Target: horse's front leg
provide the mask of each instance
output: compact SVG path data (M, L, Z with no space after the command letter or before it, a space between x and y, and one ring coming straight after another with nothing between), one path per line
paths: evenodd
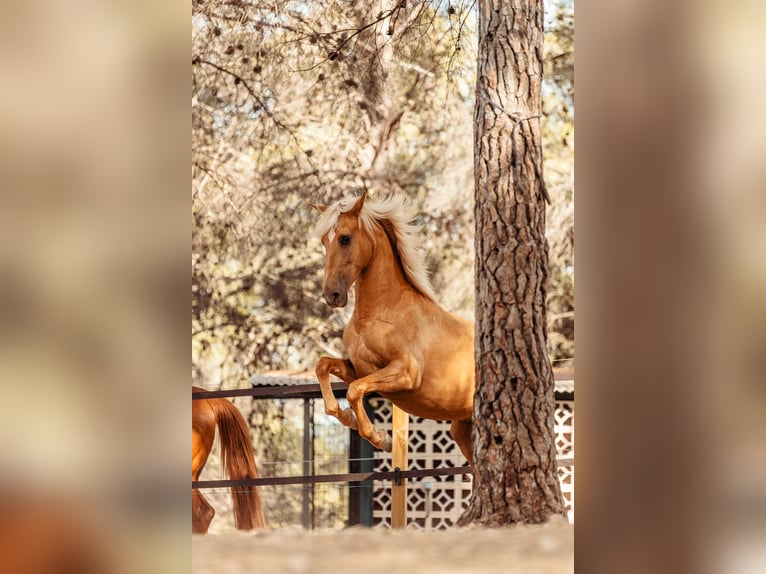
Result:
M352 382L349 386L347 398L357 417L359 434L377 448L388 452L392 451L392 439L386 432L375 428L366 413L363 400L365 395L375 392L382 392L386 393L410 390L417 388L420 379L418 370L413 361L399 361L391 363L381 370Z
M326 414L336 417L343 425L357 430L357 421L352 410L347 408L341 409L338 402L333 393L330 381L330 374L335 375L342 379L345 383L349 384L357 377L353 365L349 360L339 359L328 357L321 357L318 362L315 369L316 375L319 382Z

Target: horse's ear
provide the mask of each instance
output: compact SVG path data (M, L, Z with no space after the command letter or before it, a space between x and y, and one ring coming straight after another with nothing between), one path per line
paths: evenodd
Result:
M326 211L327 207L328 206L324 205L311 204L311 207L321 213L323 213Z
M349 211L349 213L355 216L358 216L364 204L367 195L367 191L364 191L360 197Z

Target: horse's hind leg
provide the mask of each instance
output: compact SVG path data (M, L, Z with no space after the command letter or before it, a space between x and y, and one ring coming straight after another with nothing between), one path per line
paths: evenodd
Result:
M318 362L315 370L317 378L319 382L326 414L336 417L343 425L357 430L357 421L352 410L348 408L342 410L339 404L333 393L330 381L330 374L336 375L349 385L356 377L355 371L350 361L346 360L327 357L321 357Z
M214 509L198 489L192 489L192 533L207 534L210 523L215 515Z
M192 460L191 475L192 481L198 480L207 460L214 441L216 424L216 416L208 400L195 400L192 404ZM208 527L215 514L215 510L209 503L198 489L192 489L192 533L207 533Z
M453 420L450 429L450 433L470 465L473 466L472 439L472 420Z

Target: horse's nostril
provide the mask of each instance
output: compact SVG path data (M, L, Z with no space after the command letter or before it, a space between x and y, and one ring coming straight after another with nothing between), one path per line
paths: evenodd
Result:
M329 287L323 294L325 299L328 304L334 307L344 306L346 301L346 296L344 291L340 290L332 290L331 291Z

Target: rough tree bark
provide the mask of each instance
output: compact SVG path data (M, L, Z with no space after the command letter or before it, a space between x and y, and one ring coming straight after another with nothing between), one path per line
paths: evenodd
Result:
M474 404L473 446L475 463L473 497L460 522L493 525L543 522L553 515L565 515L557 472L553 425L555 402L552 370L546 347L546 284L548 272L548 248L545 236L545 204L547 197L542 177L541 110L543 0L479 0L479 40L474 141L476 249L476 363L477 387Z

